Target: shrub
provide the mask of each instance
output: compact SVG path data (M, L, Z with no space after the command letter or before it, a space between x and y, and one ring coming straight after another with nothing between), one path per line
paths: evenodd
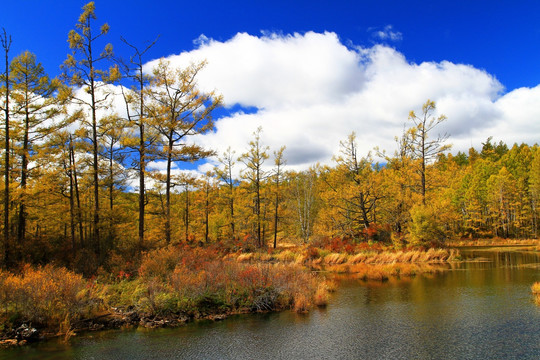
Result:
M427 205L418 205L420 206L415 206L410 210L411 216L411 221L409 227L409 243L414 246L427 246L433 243L438 243L442 241L447 237L436 209Z
M280 253L276 255L275 256L276 259L285 262L293 262L296 260L297 256L293 251L289 250L285 250Z
M303 313L308 312L309 308L310 308L311 304L308 298L305 294L301 293L299 293L294 296L294 311L298 313Z
M170 246L169 247L156 250L149 252L144 255L138 271L140 276L144 278L158 277L164 281L182 259L182 253L180 249L176 247Z
M328 292L327 288L325 284L319 284L315 293L314 298L314 304L317 306L322 307L327 305L329 296L328 297Z
M11 274L6 272L0 273L0 294L5 312L8 316L21 322L29 322L47 327L58 327L70 320L75 320L87 315L96 310L100 303L95 291L94 284L83 279L81 275L76 274L64 268L55 267L51 265L36 268L26 265L20 275Z
M308 260L312 260L320 258L320 256L319 249L313 246L309 246L306 250L306 257Z

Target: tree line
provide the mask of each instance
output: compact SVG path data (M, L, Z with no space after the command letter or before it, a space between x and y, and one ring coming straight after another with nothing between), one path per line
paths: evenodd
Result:
M477 149L455 155L449 153L448 135L434 136L438 125L447 119L443 116L435 117L436 104L428 99L419 113L410 112L408 127L396 140L397 152L390 154L374 149L375 155L385 160L376 164L371 153L360 156L355 133L342 141L333 166L315 165L303 172L286 171L286 148L271 150L261 142L262 129L256 130L244 154L236 154L230 147L223 155L195 144L191 139L213 129L212 113L224 102L219 94L197 89L197 76L205 65L204 61L179 70L162 58L151 74L143 72L145 57L155 41L142 49L122 38L122 43L133 51L129 59L116 58L111 44L99 47L110 28L105 23L96 29L95 5L91 2L85 5L75 27L68 35L70 52L61 67L61 77L51 79L33 54L27 51L10 60L11 38L4 29L0 37L5 59L4 71L1 76L0 103L4 125L1 133L4 156L0 163L4 177L1 258L3 267L23 262L44 263L55 261L89 274L113 261L130 261L145 251L178 243L215 243L234 249L276 247L279 242L312 242L324 237L345 237L358 241L382 241L400 246L427 245L458 237L537 237L540 189L540 157L537 145L493 143L491 137ZM176 175L172 169L176 163L195 161L216 155L219 165L203 176ZM123 99L124 115L113 112L111 102L118 95ZM165 172L152 170L154 161L165 163Z

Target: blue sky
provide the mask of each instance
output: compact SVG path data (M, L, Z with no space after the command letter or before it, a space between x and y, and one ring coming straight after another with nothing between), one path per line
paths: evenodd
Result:
M216 135L197 140L220 151L230 145L241 154L253 129L262 124L265 133L264 140L274 149L285 143L293 166L304 167L314 162L328 163L347 133L356 131L365 153L378 145L391 151L393 138L405 127L408 110L419 109L427 97L434 99L449 119L444 131L449 131L455 150L463 150L492 136L507 142L537 142L540 138L539 111L531 108L540 105L540 3L536 1L319 1L176 1L108 1L96 0L97 25L107 21L111 29L104 41L112 43L118 55L128 56L127 50L119 40L120 36L141 45L161 35L148 60L167 57L180 66L202 57L209 61L208 74L201 79L201 87L221 91L232 111L219 113ZM0 15L0 25L13 36L12 57L26 49L34 52L50 74L57 75L61 63L68 53L67 34L74 26L85 1L53 1L21 0L4 3ZM295 75L305 68L313 69L313 82L308 73L296 80ZM243 59L243 68L235 69L235 59L254 57L253 63ZM280 94L284 88L291 91L287 98ZM287 70L287 63L299 63ZM254 67L250 73L242 71L247 67ZM326 93L317 87L329 87Z
M386 41L414 62L446 60L459 63L471 64L494 75L509 89L524 86L534 86L540 82L540 3L536 1L405 1L342 1L293 1L276 0L272 1L247 0L243 1L100 1L96 2L98 23L108 22L112 29L107 39L121 52L120 35L133 42L153 40L157 35L162 35L152 54L157 58L193 49L193 40L202 34L217 40L227 40L240 31L256 35L263 31L287 33L313 31L318 32L335 31L345 43L350 41L357 45L369 45L378 40L373 38L372 33L389 25L402 34L401 41ZM51 1L22 0L7 2L1 6L0 23L13 37L13 54L27 49L36 53L51 74L56 73L68 50L66 41L68 31L72 29L86 1L66 0Z

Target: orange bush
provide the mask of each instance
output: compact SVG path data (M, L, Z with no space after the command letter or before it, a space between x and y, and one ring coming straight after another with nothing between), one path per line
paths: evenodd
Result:
M304 294L303 293L299 293L294 296L294 311L297 312L301 313L308 312L309 308L310 308L311 304L308 297Z
M18 316L23 321L50 327L58 325L68 319L76 319L93 310L100 302L95 294L92 283L87 282L83 277L64 268L55 267L51 265L36 268L26 265L20 275L13 274L4 272L0 274L0 298L3 304L5 313Z
M159 277L162 279L166 279L180 261L182 256L181 252L179 248L170 246L170 247L155 250L145 254L138 271L140 276L144 278Z
M322 307L327 305L329 296L328 295L328 290L325 284L320 284L317 288L317 289L314 296L314 304L317 306Z

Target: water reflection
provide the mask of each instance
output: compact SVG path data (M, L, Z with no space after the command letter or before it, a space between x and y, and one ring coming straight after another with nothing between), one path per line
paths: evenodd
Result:
M506 267L514 267L528 265L533 265L537 266L540 262L540 253L533 248L528 246L518 247L512 246L514 247L497 247L489 248L467 247L460 248L460 252L463 258L469 266L466 268L474 268L476 265L479 268Z

